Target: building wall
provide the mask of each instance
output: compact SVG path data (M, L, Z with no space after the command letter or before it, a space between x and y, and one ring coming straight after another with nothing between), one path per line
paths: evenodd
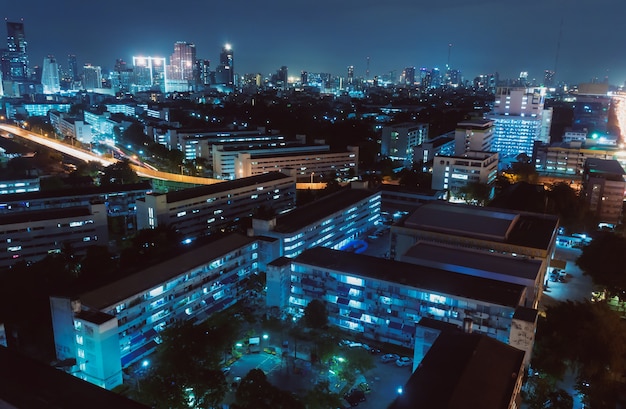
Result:
M474 330L491 336L508 344L511 321L515 308L491 304L452 294L444 294L434 293L428 289L411 287L406 285L358 276L349 272L333 270L299 263L294 259L291 268L291 291L289 299L289 306L292 312L297 315L302 314L305 307L312 299L319 299L326 302L330 324L358 333L366 338L408 347L414 347L417 321L422 317L428 317L462 326L464 317L472 317L476 323Z
M433 161L432 180L431 188L434 190L448 190L452 192L461 188L470 183L479 183L487 185L492 185L495 181L497 175L498 165L498 154L493 152L468 152L464 155L449 157L441 156L435 157Z
M295 177L286 176L266 183L261 186L256 183L243 187L208 195L204 195L168 203L166 194L147 194L143 200L137 200L137 223L138 229L154 228L160 225L169 225L181 233L185 239L194 239L211 233L223 227L236 222L242 218L251 216L261 205L278 213L295 207Z
M416 123L402 124L383 126L381 140L381 155L389 158L402 160L409 165L413 162L413 148L421 144L428 139L428 132L429 128L428 124Z
M126 368L155 350L160 332L172 323L194 319L201 321L213 314L234 305L245 293L245 280L252 274L258 273L258 241L251 239L244 240L227 237L215 243L216 247L229 243L221 255L208 257L193 268L184 268L179 271L172 271L170 277L158 284L127 296L119 296L122 291L111 289L116 285L125 287L124 282L137 282L132 276L82 295L76 300L58 297L51 297L51 308L56 349L58 359L76 358L77 363L85 364L80 370L81 378L109 389L114 386L110 382L103 386L99 380L119 368ZM93 329L93 344L80 356L77 327L84 324L79 324L82 313L90 311L111 315L112 320ZM107 305L96 308L91 303L103 299L110 300ZM97 359L91 360L87 359L88 352Z
M234 164L236 178L253 176L273 171L282 171L285 169L294 169L298 178L323 178L329 175L336 175L344 178L358 175L358 147L348 147L348 150L344 152L314 152L295 154L288 156L281 155L279 156L257 156L256 153L237 153Z
M281 244L281 256L292 258L297 256L306 249L314 247L327 247L335 249L340 249L374 227L380 216L381 194L378 192L365 199L353 204L348 207L312 223L297 230L286 233L274 231L271 221L253 220L254 234L278 238Z
M78 254L83 253L87 247L95 245L108 245L108 235L107 214L104 204L94 204L89 206L89 214L68 215L60 218L51 210L49 218L39 218L31 220L12 222L7 219L5 223L0 225L0 242L5 243L0 249L0 267L8 267L19 261L25 260L32 261L38 261L52 252L60 252L65 244L71 245L72 250ZM26 211L20 214L28 214Z

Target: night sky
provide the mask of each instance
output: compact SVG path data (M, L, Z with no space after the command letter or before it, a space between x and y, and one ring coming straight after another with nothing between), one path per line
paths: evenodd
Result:
M228 42L234 49L235 72L239 74L261 72L264 76L273 73L282 65L288 66L290 76L297 76L302 70L346 76L347 66L354 65L356 77L365 77L368 55L370 76L400 75L404 67L411 66L444 69L449 59L451 67L460 69L465 79L473 79L476 75L498 72L501 78L516 78L521 71L528 71L530 78L542 79L544 70L556 68L558 81L578 83L608 76L610 84L623 85L626 80L626 31L621 20L626 14L626 1L620 0L427 0L322 0L304 1L264 0L110 0L106 1L62 0L58 2L33 0L29 1L5 1L1 9L8 21L24 21L31 65L41 65L45 55L54 54L63 68L67 66L66 54L76 54L79 64L90 63L111 70L117 57L132 63L132 55L171 56L175 41L186 41L196 44L197 57L211 60L211 68L216 68L221 47ZM6 28L3 23L0 36L6 39Z

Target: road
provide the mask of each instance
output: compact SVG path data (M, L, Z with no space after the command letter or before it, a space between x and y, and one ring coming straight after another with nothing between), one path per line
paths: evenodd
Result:
M47 147L67 155L86 162L93 161L99 163L106 167L119 161L113 158L107 158L79 148L71 146L50 138L23 129L19 127L5 124L0 124L0 129L10 133L16 136ZM131 168L141 177L172 181L182 183L208 185L222 182L224 180L183 175L179 174L158 171L146 167L131 163Z

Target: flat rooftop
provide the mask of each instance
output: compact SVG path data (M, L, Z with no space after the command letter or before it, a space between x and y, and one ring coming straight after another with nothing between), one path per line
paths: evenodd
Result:
M437 202L430 202L419 207L403 221L402 227L444 234L510 244L518 246L547 250L557 230L558 224L558 216L494 208Z
M435 268L359 254L319 247L314 247L305 251L295 258L294 262L331 270L404 285L451 296L461 297L514 308L518 306L523 298L525 287L521 285L490 279L466 275Z
M622 176L626 174L621 164L616 160L606 160L595 158L587 158L585 162L585 169L588 169L590 173L597 173L618 175Z
M7 348L0 346L0 401L0 408L17 408L24 409L28 408L47 409L81 409L85 408L96 409L148 409L149 407L125 397L119 394L102 388L55 368L27 357Z
M49 210L22 211L9 213L0 215L0 225L8 225L41 221L46 220L58 220L78 217L83 216L87 217L92 215L90 208L85 206L80 207L65 208L53 208Z
M340 211L345 210L359 202L376 195L378 193L363 189L359 189L347 188L318 200L312 203L297 208L289 212L280 215L276 217L276 225L273 231L281 233L292 233L318 222Z
M466 274L474 272L477 273L498 273L504 275L535 281L541 270L542 262L539 260L535 260L519 257L508 257L490 253L480 252L437 245L425 242L419 242L413 246L402 256L404 261L413 262L403 258L405 257L416 260L414 261L421 265L439 266L447 270Z
M438 408L453 409L475 408L488 409L508 409L524 357L524 351L515 348L482 334L469 334L461 332L443 331L437 338L417 369L411 376L403 389L403 393L397 396L388 409Z
M146 191L152 190L150 181L140 183L116 185L112 185L79 187L68 189L60 189L32 192L16 193L0 195L0 203L22 202L52 198L63 198L68 197L73 199L79 196L88 196L112 194L118 194L121 192Z
M251 243L256 239L237 234L231 234L227 236L159 264L147 268L89 292L84 293L79 296L82 303L91 308L101 310L142 292L147 291L174 278L183 273L206 263L226 253Z
M324 150L298 151L282 153L264 153L256 154L253 152L248 152L251 154L251 158L259 159L272 158L295 157L308 157L314 155L325 155L341 153L356 153L346 149L342 150L338 149L330 149L328 150Z
M164 193L167 197L166 199L167 203L175 203L181 201L192 199L197 197L214 195L218 193L225 192L242 188L271 182L282 179L289 178L289 176L279 172L270 172L259 175L222 182L209 185L199 186L172 192ZM157 192L155 195L159 195Z

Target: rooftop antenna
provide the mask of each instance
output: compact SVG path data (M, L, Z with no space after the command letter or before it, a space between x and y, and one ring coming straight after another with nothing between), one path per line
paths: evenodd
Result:
M448 55L447 68L450 69L450 65L451 51L453 45L454 44L450 43L448 45Z
M369 79L370 69L370 58L368 55L366 58L366 81L370 80Z

